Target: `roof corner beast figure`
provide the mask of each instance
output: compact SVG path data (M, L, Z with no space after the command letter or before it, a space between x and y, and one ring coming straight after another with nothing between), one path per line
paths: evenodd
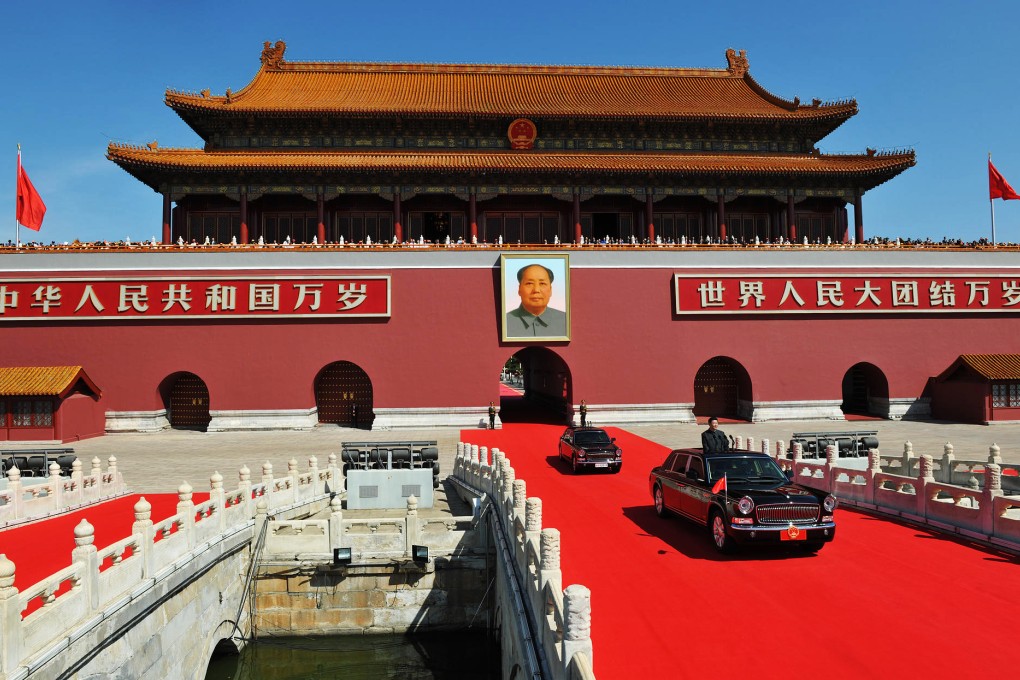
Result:
M833 514L837 504L836 498L829 494L792 483L776 462L766 454L740 450L709 452L699 449L681 449L670 452L662 464L652 469L648 480L656 513L661 517L674 513L709 528L716 550L729 553L739 544L799 545L811 552L817 551L834 538L836 527Z

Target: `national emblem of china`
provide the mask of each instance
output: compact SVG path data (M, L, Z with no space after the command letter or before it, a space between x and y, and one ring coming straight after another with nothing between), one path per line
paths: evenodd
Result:
M508 136L512 149L532 149L537 135L537 130L535 124L530 120L523 118L519 118L510 123L508 130Z

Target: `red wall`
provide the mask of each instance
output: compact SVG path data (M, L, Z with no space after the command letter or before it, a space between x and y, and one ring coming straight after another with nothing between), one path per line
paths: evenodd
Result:
M974 380L947 380L933 385L932 394L932 416L938 419L979 424L983 424L989 420L988 407L990 400L990 387L987 382Z
M504 362L525 344L500 343L498 268L344 269L344 274L390 274L392 278L392 317L387 320L332 319L323 321L38 322L2 325L5 365L80 365L103 391L102 408L113 411L163 409L158 387L167 376L180 370L195 373L208 384L211 410L309 408L315 405L313 385L316 374L331 361L348 360L362 367L372 379L376 407L484 406L499 399L498 378ZM887 376L890 398L919 397L928 382L962 353L1013 352L1020 327L1017 315L850 316L673 317L672 278L675 268L575 268L571 268L573 342L548 345L567 363L572 375L574 400L597 404L694 402L693 380L700 365L719 354L738 361L750 376L754 401L840 400L843 374L858 361L874 364ZM310 275L324 272L277 270L274 274Z
M62 401L55 417L55 438L63 442L75 441L92 437L103 435L105 431L105 410L101 401L84 394L72 394Z

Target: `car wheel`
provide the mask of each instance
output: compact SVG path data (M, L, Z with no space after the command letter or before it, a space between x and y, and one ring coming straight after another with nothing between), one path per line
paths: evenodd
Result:
M668 511L664 504L664 500L662 490L660 486L656 484L653 490L653 499L655 512L660 517L665 517L668 515Z
M718 510L714 510L711 516L710 526L713 542L718 552L725 554L731 553L734 548L734 544L733 539L726 533L726 525L722 513Z
M571 456L571 465L573 474L577 474L579 471L579 466L578 466L576 454Z
M619 473L622 469L622 464L621 464L611 469L611 472L614 474Z

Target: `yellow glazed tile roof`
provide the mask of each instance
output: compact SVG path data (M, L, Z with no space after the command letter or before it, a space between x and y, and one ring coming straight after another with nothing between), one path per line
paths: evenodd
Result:
M63 396L81 377L87 384L98 396L99 391L85 373L81 366L47 366L45 367L0 367L0 396Z
M960 356L960 361L968 366L984 377L991 380L1020 380L1020 354L965 354Z
M581 117L601 119L746 119L779 120L847 118L857 113L856 100L825 103L815 99L810 105L779 98L761 87L748 73L746 56L727 53L728 69L624 67L328 62L290 62L283 60L283 49L278 43L277 54L267 57L264 51L262 67L244 89L221 96L211 95L207 89L199 94L167 90L165 102L173 108L240 114L399 114L423 116L473 115L548 118Z
M757 155L641 152L480 151L439 150L423 151L221 151L209 152L199 149L157 149L111 144L108 149L108 158L125 167L143 167L197 171L331 171L497 171L558 172L597 171L644 173L653 172L707 173L730 172L757 174L802 173L819 175L864 174L898 171L914 165L914 152L849 155L806 154L761 156Z

